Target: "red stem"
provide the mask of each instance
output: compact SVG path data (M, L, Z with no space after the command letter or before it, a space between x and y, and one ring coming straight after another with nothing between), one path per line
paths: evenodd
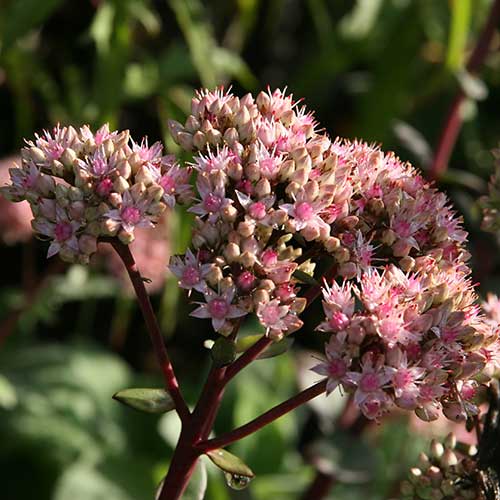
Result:
M334 475L321 472L322 471L317 471L316 475L313 481L301 497L302 500L320 500L327 497L330 490L335 483L336 479Z
M123 244L118 239L112 239L111 244L123 261L132 283L150 336L157 359L163 374L165 386L175 403L177 413L183 422L187 420L190 416L190 412L182 395L171 363L165 346L161 332L142 278L134 260L133 256L128 246Z
M465 98L465 94L460 87L452 103L444 123L434 158L429 173L430 178L434 180L439 179L446 170L453 148L455 144L462 124L461 105ZM492 6L486 23L466 66L468 73L476 73L479 69L487 56L496 27L500 19L500 0L495 0Z
M307 402L326 391L327 380L325 379L312 386L273 408L246 424L216 438L204 441L197 444L197 449L204 453L219 448L226 446L255 432L301 405Z
M256 342L251 346L232 363L226 370L224 379L224 383L227 384L232 378L249 364L257 358L273 341L269 337L263 336Z

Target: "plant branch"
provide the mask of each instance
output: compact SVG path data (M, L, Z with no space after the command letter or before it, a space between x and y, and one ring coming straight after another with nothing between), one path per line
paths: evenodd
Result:
M336 482L336 477L332 474L328 474L317 470L313 481L301 497L302 500L321 500L327 497L328 493Z
M263 336L256 342L251 346L232 363L226 370L224 378L224 383L227 384L232 378L249 364L257 358L268 346L272 344L273 340L266 336Z
M197 444L196 448L204 453L212 450L226 446L255 432L284 415L326 391L327 378L312 386L273 408L246 424L216 438L204 441Z
M175 403L177 413L183 422L187 420L190 416L190 412L182 395L175 375L174 370L169 358L159 326L143 281L132 254L128 246L123 244L117 239L112 239L111 244L122 260L128 273L135 291L153 346L157 359L163 374L165 386Z
M466 96L462 88L460 88L453 100L443 125L441 134L433 161L430 168L429 175L431 179L436 180L440 178L446 170L453 148L455 144L462 124L461 107ZM494 0L486 22L475 47L466 66L468 73L477 73L484 61L489 51L492 39L494 35L496 27L500 20L500 0Z

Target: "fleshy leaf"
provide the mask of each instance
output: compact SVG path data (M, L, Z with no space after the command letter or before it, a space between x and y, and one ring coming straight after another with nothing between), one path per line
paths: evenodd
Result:
M265 335L263 334L252 334L250 335L246 335L238 338L236 342L236 353L240 353L244 352L254 344L261 338Z
M221 367L230 364L235 359L236 353L236 345L234 341L223 337L220 337L214 344L211 349L211 354L213 362L216 367Z
M286 352L290 348L293 343L293 339L288 337L276 342L274 342L269 346L259 355L257 359L265 359L273 357L278 356ZM254 334L238 338L236 345L236 353L240 353L244 352L264 336L264 334Z
M120 391L113 395L113 399L114 399L130 407L143 412L158 414L159 413L165 413L174 409L175 408L175 404L170 395L163 389L135 388Z
M238 457L223 449L216 449L206 453L207 455L214 464L225 472L234 477L248 478L247 483L256 476L251 469Z

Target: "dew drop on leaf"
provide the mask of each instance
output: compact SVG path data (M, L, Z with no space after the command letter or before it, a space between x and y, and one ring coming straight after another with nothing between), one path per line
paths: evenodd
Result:
M240 490L245 489L253 478L247 476L229 473L228 471L224 473L227 485L231 488L235 490Z

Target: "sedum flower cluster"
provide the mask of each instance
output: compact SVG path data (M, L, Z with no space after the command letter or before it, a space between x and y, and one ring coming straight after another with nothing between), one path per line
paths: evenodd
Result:
M414 411L425 420L434 420L441 412L457 422L478 411L475 400L480 384L486 383L498 363L498 337L495 325L480 314L466 264L469 255L464 247L466 235L445 196L434 189L409 165L369 144L338 139L333 141L319 130L312 114L279 89L239 98L228 92L203 90L193 98L191 112L184 125L174 121L169 124L173 139L194 157L189 165L179 166L171 156L163 156L161 144L135 143L126 132L110 132L106 125L93 134L89 128L58 127L30 141L22 151L22 164L10 170L12 184L1 190L13 201L29 200L34 215L33 228L38 235L50 241L49 256L59 253L64 260L87 262L100 237L118 237L125 245L133 241L135 228L153 226L166 206L173 207L177 201L188 203L195 220L191 246L184 254L171 258L170 269L198 305L191 315L209 319L218 334L233 337L242 318L253 313L271 338L280 339L302 327L301 312L322 290L324 316L316 329L327 337L326 359L313 369L328 378L328 393L337 387L354 395L354 400L367 418L376 419L396 406ZM320 276L328 276L322 286Z
M184 125L171 121L170 130L177 143L184 149L193 153L196 193L190 211L196 215L191 250L172 259L170 267L184 289L197 292L198 307L191 315L211 319L215 331L228 336L242 317L253 312L269 335L278 339L302 327L300 315L315 290L303 276L325 273L333 278L323 282L324 319L316 329L328 336L325 360L313 369L328 378L328 393L338 387L354 395L354 400L367 418L376 419L396 406L414 411L424 420L435 420L441 411L457 422L477 412L475 397L479 385L487 380L498 351L498 333L482 318L470 280L464 232L445 195L436 191L408 164L365 143L333 140L318 131L313 115L281 90L238 98L230 93L202 91L193 99L191 113Z
M0 189L7 199L17 202L27 200L30 204L33 215L32 227L37 236L50 241L48 257L59 254L62 259L71 262L87 263L91 255L96 252L98 237L117 237L125 244L132 243L136 227L152 227L167 206L174 207L176 200L184 200L189 197L190 187L188 183L189 171L179 169L172 157L162 155L163 146L158 142L149 147L147 140L137 143L130 138L128 131L110 132L108 125L104 125L94 134L87 125L78 130L72 127L55 127L52 132L45 131L27 144L21 151L21 164L10 169L11 184Z
M486 500L481 487L481 474L478 470L476 461L477 455L477 450L475 446L465 447L462 451L458 451L456 437L450 433L442 444L434 439L431 443L429 455L421 452L418 466L411 469L407 480L401 484L401 500Z

